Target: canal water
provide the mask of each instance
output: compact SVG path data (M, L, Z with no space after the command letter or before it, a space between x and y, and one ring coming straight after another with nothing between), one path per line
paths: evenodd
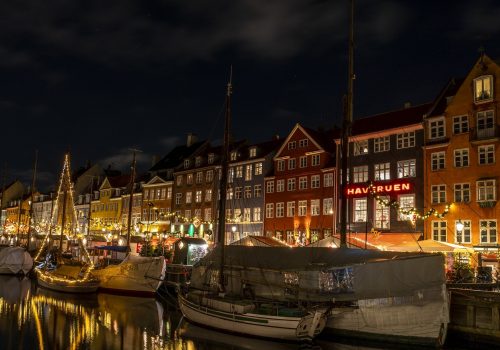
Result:
M183 319L173 303L149 298L127 297L107 294L75 295L52 292L38 287L30 279L0 275L0 349L16 350L23 349L92 349L169 350L193 350L238 349L252 350L308 349L321 350L342 349L346 350L357 349L383 349L378 347L336 343L321 339L312 344L292 344L235 336L210 330L190 324Z

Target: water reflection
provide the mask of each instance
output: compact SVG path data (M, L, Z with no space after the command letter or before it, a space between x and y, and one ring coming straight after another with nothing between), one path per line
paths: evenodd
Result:
M307 344L295 344L274 342L261 339L248 338L225 334L193 325L181 319L179 312L170 308L156 300L103 294L79 295L63 294L38 288L28 279L0 275L0 349L61 349L180 350L216 349L247 350L256 349L260 350L303 349L370 349L362 347L333 344L320 341L313 345Z

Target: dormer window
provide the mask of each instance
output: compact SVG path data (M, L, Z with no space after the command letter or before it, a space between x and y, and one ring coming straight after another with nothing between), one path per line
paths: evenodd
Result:
M203 159L199 156L195 158L195 166L198 167L201 165L202 160Z
M474 99L476 103L481 102L492 100L493 96L493 77L490 75L484 76L474 79Z
M296 149L296 141L290 141L288 144L288 149L291 150Z
M208 164L213 164L215 156L213 153L209 153L211 154L208 154Z
M250 147L249 153L249 157L251 158L256 157L256 147L252 147L251 149Z
M184 162L184 167L185 169L189 168L190 164L190 160L189 159L185 159Z
M237 153L238 152L234 151L230 153L230 160L232 161L236 161L237 159Z

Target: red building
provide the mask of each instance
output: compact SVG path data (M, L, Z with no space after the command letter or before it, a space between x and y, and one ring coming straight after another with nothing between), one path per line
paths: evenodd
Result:
M274 171L272 175L265 178L265 194L264 229L266 236L273 237L294 245L301 245L330 236L334 233L334 214L336 199L335 179L336 175L335 166L335 146L333 140L335 136L333 131L316 131L297 124L288 136L274 157Z

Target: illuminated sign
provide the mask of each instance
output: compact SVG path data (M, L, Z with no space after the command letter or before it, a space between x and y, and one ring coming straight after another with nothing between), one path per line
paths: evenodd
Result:
M408 182L396 181L398 182L382 183L378 183L376 182L372 184L372 188L371 191L369 185L364 184L352 185L348 185L346 189L346 195L349 197L355 197L366 196L375 193L381 195L400 194L413 192L414 183Z

